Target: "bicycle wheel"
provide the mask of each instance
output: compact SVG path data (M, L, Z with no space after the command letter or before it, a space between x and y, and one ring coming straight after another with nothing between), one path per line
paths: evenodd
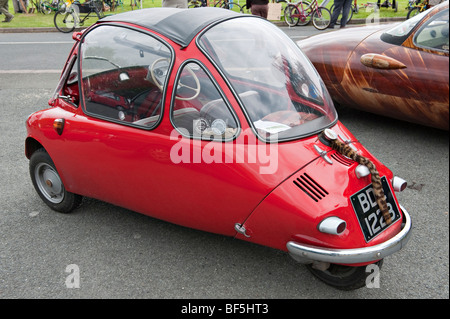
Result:
M407 15L407 19L409 19L417 15L421 12L421 8L419 7L414 7L409 10Z
M312 17L312 21L315 28L319 30L323 30L327 28L330 24L331 20L331 15L330 11L326 8L322 7L320 7L313 13Z
M242 6L238 4L234 3L230 3L228 7L229 11L230 10L236 11L235 8L238 8L237 12L238 10L238 12L243 13L244 13L244 10Z
M348 16L347 23L351 20L354 12L355 12L354 7L355 6L351 5L350 10Z
M246 4L243 4L241 7L241 13L246 14L251 14L251 10L248 8Z
M77 21L76 17L74 13L70 11L71 12L56 12L54 18L54 24L58 31L65 33L69 33L73 31L75 28L77 23L75 22Z
M101 18L105 17L105 15L103 11L104 10L99 9L95 9L95 11L94 11L96 14L98 18L99 19L103 19Z
M40 9L42 13L46 14L46 15L51 13L52 11L51 5L49 1L44 1L40 3Z
M291 27L296 26L300 19L299 17L300 15L299 9L295 6L290 4L285 8L284 13L284 18L286 23Z

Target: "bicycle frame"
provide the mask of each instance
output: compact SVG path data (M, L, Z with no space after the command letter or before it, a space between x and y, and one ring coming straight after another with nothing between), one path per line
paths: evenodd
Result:
M306 6L306 9L303 4L303 0L301 0L295 5L299 10L300 8L300 11L298 15L302 22L308 17L312 15L315 9L316 10L317 8L317 0L313 0L310 4ZM298 16L294 14L293 16L295 17Z
M309 4L309 0L301 0L295 4L293 3L287 2L288 4L285 10L285 19L286 23L290 26L294 26L298 24L303 25L307 25L311 19L314 25L317 29L322 30L328 27L331 21L331 14L329 10L322 5L327 5L330 0L323 0L319 6L318 0L312 0Z
M416 0L416 5L413 7L420 8L420 12L422 12L429 8L429 1L427 0L422 0L424 1L422 1L417 2Z

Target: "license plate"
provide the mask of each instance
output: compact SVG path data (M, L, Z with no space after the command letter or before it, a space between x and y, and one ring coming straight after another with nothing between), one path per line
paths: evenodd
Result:
M392 221L390 225L387 225L381 213L378 205L376 202L373 192L372 183L350 197L355 212L357 216L366 241L367 243L378 235L400 218L400 213L393 197L392 192L388 183L386 177L382 177L381 180L387 203L391 216Z

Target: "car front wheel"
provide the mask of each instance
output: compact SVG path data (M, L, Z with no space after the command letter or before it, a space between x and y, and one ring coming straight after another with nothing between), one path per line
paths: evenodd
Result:
M30 174L34 186L41 199L53 210L63 213L69 213L80 205L82 200L82 196L68 192L65 188L63 183L49 154L43 149L39 149L32 154L29 164Z

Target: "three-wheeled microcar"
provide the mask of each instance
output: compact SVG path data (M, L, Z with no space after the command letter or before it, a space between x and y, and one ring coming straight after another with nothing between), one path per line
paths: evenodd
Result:
M318 73L301 51L280 29L264 19L217 8L180 9L154 8L113 15L105 18L82 32L73 33L75 44L66 62L56 91L49 101L50 107L30 115L27 121L26 155L29 159L31 179L42 200L54 210L65 213L72 211L80 204L83 196L100 200L176 224L236 238L288 252L296 260L307 265L316 276L340 289L351 289L363 286L367 275L366 264L380 265L383 258L401 249L408 239L411 227L410 215L398 202L394 192L404 190L406 183L373 157L339 121L331 99Z

